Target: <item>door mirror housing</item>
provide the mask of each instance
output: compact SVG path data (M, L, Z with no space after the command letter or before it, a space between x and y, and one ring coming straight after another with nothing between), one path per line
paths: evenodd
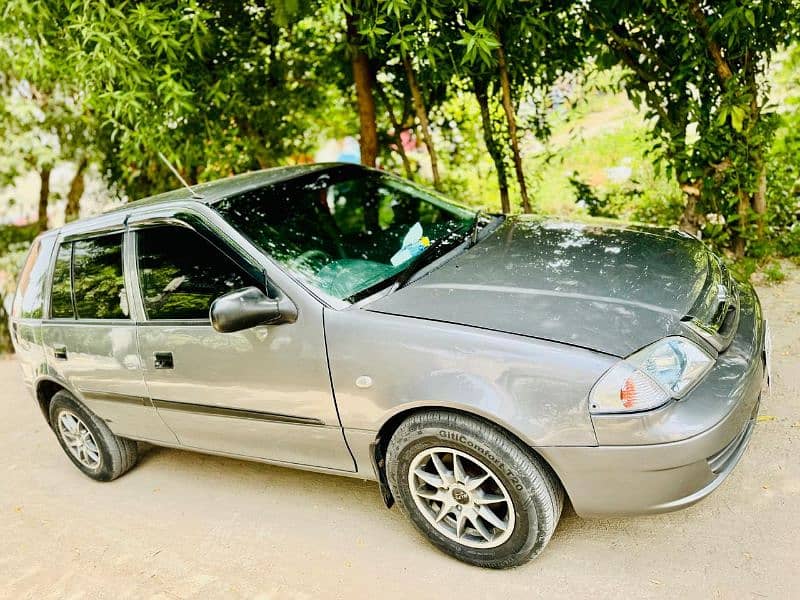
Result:
M286 296L276 299L270 298L259 288L252 286L233 291L217 298L210 307L210 320L215 330L222 333L228 333L235 332L266 324L276 324L296 321L297 311L293 303Z

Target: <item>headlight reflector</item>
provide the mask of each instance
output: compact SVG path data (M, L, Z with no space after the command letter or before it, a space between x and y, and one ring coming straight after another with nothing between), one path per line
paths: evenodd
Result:
M631 356L627 360L652 377L674 398L680 398L709 370L713 363L713 359L696 345L685 338L675 336L663 339Z
M713 359L690 340L675 335L658 341L625 359L607 371L595 385L590 394L590 413L612 413L641 411L655 408L665 403L671 398L681 398L706 374L713 364Z

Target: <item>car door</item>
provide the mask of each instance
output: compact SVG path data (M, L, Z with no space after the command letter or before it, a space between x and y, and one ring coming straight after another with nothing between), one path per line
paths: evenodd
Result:
M354 472L354 463L344 439L333 397L327 362L321 308L302 311L295 322L257 327L234 333L218 333L209 321L209 306L219 296L242 287L255 286L268 293L265 277L251 263L206 230L198 230L180 224L146 220L141 224L129 223L136 240L138 303L142 313L137 332L149 394L160 415L186 447L280 462Z
M49 311L42 324L43 347L51 377L65 383L89 409L102 418L114 433L121 436L175 444L175 437L163 423L148 398L138 353L135 325L130 316L128 293L123 265L123 231L110 233L60 241L52 271Z

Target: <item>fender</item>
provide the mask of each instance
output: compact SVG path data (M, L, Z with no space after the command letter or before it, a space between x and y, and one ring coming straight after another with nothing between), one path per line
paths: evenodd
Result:
M40 375L35 379L32 385L33 394L48 425L52 428L52 424L49 417L49 403L53 395L60 389L64 389L85 405L85 401L82 395L72 386L65 380L48 368L47 374Z
M326 310L325 322L329 363L336 402L342 424L349 438L358 430L376 433L397 415L421 408L441 408L461 411L493 422L517 437L529 446L597 446L597 440L588 409L588 394L597 380L617 360L604 354L562 344L453 324L433 322L360 310Z

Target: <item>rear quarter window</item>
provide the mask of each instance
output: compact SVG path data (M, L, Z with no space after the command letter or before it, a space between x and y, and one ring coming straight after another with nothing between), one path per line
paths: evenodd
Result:
M44 297L44 284L47 273L51 255L55 244L55 237L47 237L45 238L37 238L32 245L23 268L19 275L17 289L12 307L12 316L18 318L41 319L43 315Z
M61 318L74 319L74 310L72 298L71 275L71 264L72 244L69 243L60 245L53 270L53 277L50 303L51 307L50 314L51 318Z

